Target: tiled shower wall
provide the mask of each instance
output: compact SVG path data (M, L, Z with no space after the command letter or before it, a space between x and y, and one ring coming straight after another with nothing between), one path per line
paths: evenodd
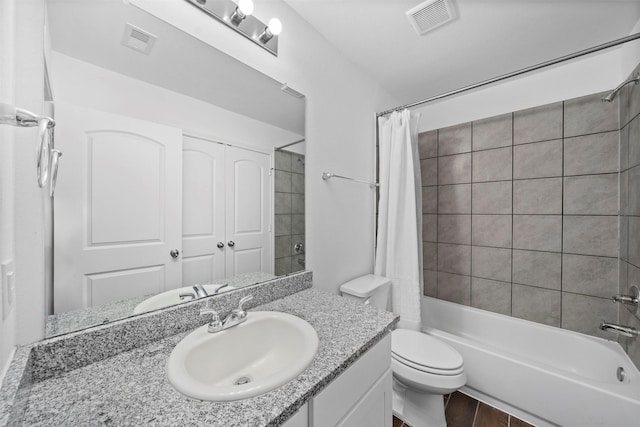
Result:
M632 84L621 91L620 102L621 140L620 149L620 246L620 270L619 293L628 294L628 286L633 285L640 286L640 115L640 88ZM627 346L627 350L636 365L640 367L640 344L639 339L624 339L620 342ZM620 323L640 329L640 320L623 307L620 307ZM634 70L634 74L640 72L640 65Z
M618 322L618 308L609 298L618 292L618 171L619 132L618 101L604 103L600 101L601 93L423 133L419 141L421 162L423 201L424 294L446 300L537 322L616 340L615 335L598 330L601 320Z
M275 275L282 275L287 274L305 269L305 258L304 254L305 248L305 176L305 155L280 150L275 152L275 184L274 203L275 225ZM301 251L296 251L295 246L298 242L303 245Z

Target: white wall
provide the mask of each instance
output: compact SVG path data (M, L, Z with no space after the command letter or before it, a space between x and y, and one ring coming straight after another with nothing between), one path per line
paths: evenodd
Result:
M14 257L13 241L14 237L13 230L14 226L13 203L14 194L13 189L13 167L11 159L13 158L14 130L11 126L0 126L0 264L12 261ZM0 102L10 104L14 103L13 87L14 75L14 4L15 0L0 1ZM10 313L0 314L0 382L9 358L15 344L15 309ZM2 312L3 293L0 287L0 312Z
M322 170L368 180L374 178L374 113L399 103L327 43L325 39L285 3L279 0L255 2L255 16L266 22L271 16L276 16L283 22L283 30L279 40L279 56L275 57L217 22L205 14L183 2L161 2L150 0L130 0L131 3L184 30L226 53L305 94L307 98L306 123L307 154L306 171L307 268L314 272L314 287L335 292L341 283L362 274L370 273L373 268L373 256L374 192L365 185L340 180L322 181Z
M532 107L569 99L614 88L621 82L621 52L619 47L613 49L539 71L527 74L507 81L453 97L430 103L415 109L422 112L420 132L485 118Z
M304 136L237 114L199 100L110 71L54 51L52 55L52 66L53 86L56 103L66 103L118 114L180 128L187 132L203 136L208 136L223 142L260 148L268 152L274 147L298 140Z

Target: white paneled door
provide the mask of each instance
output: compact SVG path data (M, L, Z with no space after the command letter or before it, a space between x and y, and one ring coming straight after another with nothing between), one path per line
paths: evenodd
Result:
M182 130L109 113L57 103L56 108L56 146L63 151L54 206L54 284L54 312L59 312L102 304L179 287L182 281L181 243L182 235Z
M226 272L227 276L234 276L238 274L253 272L260 272L273 273L271 268L272 264L270 237L270 213L271 205L269 171L269 155L239 148L227 146L226 151L226 237L227 241Z
M258 272L272 273L270 220L271 204L268 154L226 145L186 135L184 141L183 224L183 283L187 285L198 283L216 283L225 278L243 273Z
M225 250L226 246L225 233L225 149L224 145L193 137L185 136L183 150L183 221L182 225L183 239L183 281L185 285L200 283L215 283L225 277Z

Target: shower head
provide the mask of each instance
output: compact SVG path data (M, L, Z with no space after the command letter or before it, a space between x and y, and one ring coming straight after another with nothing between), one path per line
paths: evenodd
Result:
M622 83L617 87L610 93L607 95L602 97L601 100L603 102L612 102L615 98L620 90L625 86L632 83L636 85L640 82L640 73L638 73L628 80Z
M301 158L300 158L295 159L303 165L301 166L305 166L305 161Z

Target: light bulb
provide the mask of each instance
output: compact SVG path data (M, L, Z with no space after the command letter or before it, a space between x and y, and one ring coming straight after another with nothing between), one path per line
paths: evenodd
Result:
M278 35L281 33L282 29L282 25L280 20L276 18L271 18L268 23L268 30L274 35Z
M252 14L254 10L254 5L252 0L239 0L238 3L238 8L243 15L248 16Z

